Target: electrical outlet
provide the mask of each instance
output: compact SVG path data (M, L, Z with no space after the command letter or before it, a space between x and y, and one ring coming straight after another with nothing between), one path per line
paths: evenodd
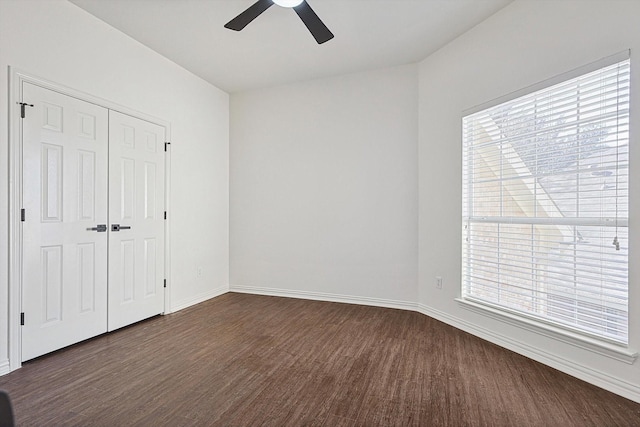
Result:
M438 289L442 289L443 280L441 276L436 276L436 288Z
M198 266L196 269L196 277L198 278L202 278L203 271L202 267Z

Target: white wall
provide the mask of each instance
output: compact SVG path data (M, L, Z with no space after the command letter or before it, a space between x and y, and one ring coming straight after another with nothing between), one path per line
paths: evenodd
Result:
M8 111L7 86L9 66L159 118L170 122L172 131L170 220L171 224L171 307L176 309L215 295L228 289L228 122L229 118L228 95L193 75L68 2L61 0L0 0L0 81L4 87L0 92L0 217L0 372L6 367L7 349L8 166ZM197 266L202 266L202 277L196 278Z
M461 113L467 109L626 49L632 48L632 126L640 124L640 65L634 59L640 52L640 2L619 0L593 1L517 1L501 11L425 60L420 64L419 161L420 216L419 273L419 298L421 311L640 402L640 361L632 365L528 331L462 308L454 300L459 294L461 279ZM638 259L640 243L640 148L640 130L633 128L631 137L630 242L630 348L640 349L640 269L633 261ZM434 284L434 276L444 277L444 288L438 291Z
M415 306L417 293L417 65L399 67L294 84L263 90L231 94L231 252L230 282L232 290L397 306Z

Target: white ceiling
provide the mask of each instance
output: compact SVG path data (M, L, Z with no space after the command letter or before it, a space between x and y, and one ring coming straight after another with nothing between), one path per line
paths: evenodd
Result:
M335 38L319 46L294 11L274 5L240 32L231 31L222 26L256 1L249 0L69 0L73 3L216 86L229 93L330 76L415 62L424 58L505 6L513 0L308 0L313 9L334 34Z

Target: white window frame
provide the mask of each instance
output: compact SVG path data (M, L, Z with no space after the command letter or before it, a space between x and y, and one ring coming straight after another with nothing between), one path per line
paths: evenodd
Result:
M457 300L462 307L541 334L609 356L627 363L633 363L638 354L628 349L626 344L594 335L556 323L546 321L535 316L530 316L525 313L508 309L502 306L476 300L464 295L464 280L461 289L461 295ZM537 84L473 108L464 112L463 117L468 116L526 95L578 77L630 58L630 51L625 51ZM463 259L463 269L466 261Z

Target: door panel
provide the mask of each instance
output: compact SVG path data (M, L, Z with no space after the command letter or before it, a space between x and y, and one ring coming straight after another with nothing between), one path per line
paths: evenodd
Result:
M23 225L23 272L22 307L25 314L25 324L22 330L22 361L27 360L107 331L107 233L86 230L107 222L108 110L98 106L27 83L23 83L23 100L35 106L28 109L23 122L23 198L26 216Z
M162 146L164 139L164 127L114 111L109 111L110 142L109 165L110 192L109 197L109 273L110 279L108 329L113 330L164 312L164 175L165 161ZM119 231L113 231L114 224L121 227Z

